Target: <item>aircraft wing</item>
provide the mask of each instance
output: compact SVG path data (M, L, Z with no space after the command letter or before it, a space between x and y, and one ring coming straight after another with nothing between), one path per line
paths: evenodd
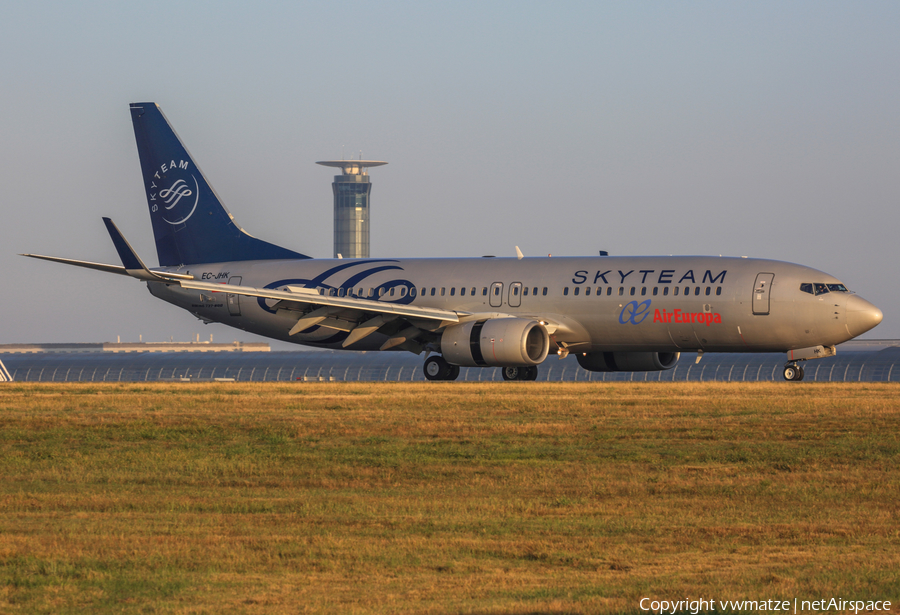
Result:
M369 299L362 299L350 297L337 297L320 295L315 289L287 286L288 290L279 290L238 285L227 285L187 280L178 280L180 286L187 289L201 290L213 292L224 292L246 296L258 297L290 302L362 311L395 316L400 316L455 323L459 322L459 313L441 309L401 305Z

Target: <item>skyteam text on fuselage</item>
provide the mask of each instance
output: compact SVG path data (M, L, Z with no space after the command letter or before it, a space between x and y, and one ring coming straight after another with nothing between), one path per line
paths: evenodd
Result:
M318 347L354 350L401 350L426 355L424 374L431 380L455 380L461 366L501 366L506 379L533 380L548 354L575 355L582 368L595 371L642 371L671 369L682 352L786 352L785 379L802 380L802 361L834 355L836 345L874 328L882 319L882 312L826 273L801 265L762 259L689 256L509 258L321 260L254 238L237 226L155 103L135 103L131 112L160 266L148 269L110 219L103 219L123 265L119 266L32 254L24 255L125 275L145 281L152 295L189 311L205 322L217 322L272 338Z

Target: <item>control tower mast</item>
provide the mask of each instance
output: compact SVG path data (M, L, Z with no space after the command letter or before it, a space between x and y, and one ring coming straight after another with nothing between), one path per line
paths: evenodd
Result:
M369 198L372 187L367 170L370 167L386 165L386 161L360 160L334 160L332 161L318 161L317 164L342 169L342 174L334 176L333 188L334 202L334 258L340 255L344 258L368 258L370 254L369 235Z

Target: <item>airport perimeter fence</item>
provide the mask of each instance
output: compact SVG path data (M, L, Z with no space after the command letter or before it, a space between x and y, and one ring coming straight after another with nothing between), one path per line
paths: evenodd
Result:
M202 381L300 382L321 381L425 381L422 357L401 353L295 352L273 352L269 353L178 353L78 354L44 353L8 355L4 358L12 380L22 382L111 382ZM696 364L694 353L685 353L675 368L666 371L605 373L585 371L572 356L561 361L551 357L539 367L538 381L644 382L713 381L783 381L784 354L707 354ZM857 351L841 353L834 357L805 362L805 381L830 382L900 382L900 347L889 347L874 351ZM501 368L461 368L458 380L462 382L502 381Z

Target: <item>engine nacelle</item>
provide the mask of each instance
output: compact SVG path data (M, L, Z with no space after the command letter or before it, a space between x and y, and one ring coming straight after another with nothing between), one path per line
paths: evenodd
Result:
M681 353L633 352L596 352L598 353L577 354L577 360L580 366L588 371L607 372L660 371L674 368L679 359Z
M550 345L549 335L545 327L536 321L518 318L494 318L485 320L469 322L445 328L441 340L442 357L451 364L462 366L492 366L511 367L530 366L539 364L547 357Z

